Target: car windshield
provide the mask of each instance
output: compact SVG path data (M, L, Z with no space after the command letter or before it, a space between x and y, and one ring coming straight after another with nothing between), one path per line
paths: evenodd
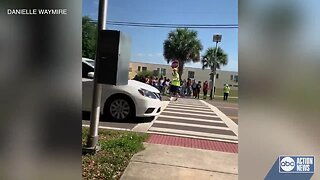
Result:
M95 61L87 61L88 63L94 67L95 65Z

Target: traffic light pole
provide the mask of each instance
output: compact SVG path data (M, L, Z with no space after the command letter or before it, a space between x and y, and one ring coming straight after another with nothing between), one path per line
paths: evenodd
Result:
M212 73L211 76L211 83L212 81L211 85L210 98L210 100L214 99L214 95L215 93L214 88L215 88L216 72L216 62L218 46L217 47L218 43L217 41L216 43L216 47L214 57L215 58L212 65L211 66Z
M100 114L101 94L102 90L101 83L100 85L97 81L97 77L98 75L99 74L95 73L94 76L93 93L92 106L90 122L90 128L89 132L86 147L83 149L95 152L101 148L97 145L98 143L98 129ZM97 44L96 53L96 55L95 72L98 72L97 71L99 63L97 63L98 59L97 55L99 54L98 50L99 42L98 44L99 36L99 31L102 30L106 30L107 16L107 8L108 0L99 0L99 5L98 26L97 28L98 32L98 36L96 44Z

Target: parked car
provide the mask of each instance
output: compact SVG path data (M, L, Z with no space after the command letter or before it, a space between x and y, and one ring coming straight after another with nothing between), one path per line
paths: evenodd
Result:
M160 92L159 90L151 86L141 82L134 80L128 80L128 85L109 85L103 84L102 87L101 103L100 110L103 115L114 120L130 120L136 117L150 117L159 115L161 108L162 104ZM91 111L93 90L93 82L94 64L94 60L85 58L82 58L82 111Z

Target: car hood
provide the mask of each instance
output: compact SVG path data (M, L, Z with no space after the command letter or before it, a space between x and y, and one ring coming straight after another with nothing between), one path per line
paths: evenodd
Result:
M132 86L138 89L142 88L149 91L157 93L160 93L160 91L156 88L150 85L134 80L128 80L128 85L131 86Z

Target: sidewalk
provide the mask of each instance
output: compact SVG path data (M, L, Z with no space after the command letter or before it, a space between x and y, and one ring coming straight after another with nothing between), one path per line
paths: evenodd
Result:
M181 179L186 180L206 180L215 179L234 180L238 179L238 154L234 153L229 153L214 151L191 148L172 146L155 144L145 143L145 150L134 155L131 160L122 177L121 180L156 180L160 179L173 180Z

